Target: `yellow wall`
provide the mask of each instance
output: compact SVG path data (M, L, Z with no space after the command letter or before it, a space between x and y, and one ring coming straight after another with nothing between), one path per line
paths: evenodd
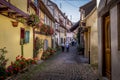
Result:
M36 13L34 9L33 9L30 5L29 14L35 14Z
M44 21L45 15L41 10L40 13L40 17L42 21L43 23Z
M9 60L8 63L10 63L10 62L15 60L16 56L21 55L21 51L20 38L20 29L21 27L25 28L25 29L30 31L30 41L29 43L24 45L24 55L26 58L31 57L32 59L33 55L33 32L32 28L26 27L26 26L19 22L18 27L13 27L11 23L11 21L14 19L11 19L2 15L0 15L0 48L6 47L6 48L8 52L6 56Z
M26 13L27 13L27 0L10 0L10 3L18 8Z
M86 21L86 25L91 27L90 36L90 52L91 50L90 54L91 52L90 58L91 56L91 64L94 64L98 62L98 34L97 21L97 10L95 9L92 14L88 17Z
M89 58L89 53L88 55L89 49L89 36L88 32L84 32L84 36L85 44L85 52L84 50L85 54L84 52L85 57Z
M51 47L51 36L48 36L40 34L36 34L36 37L40 37L38 38L43 40L47 39L48 41L48 46Z
M27 11L27 0L16 0L18 1L14 0L12 0L9 2L13 5L26 13L31 14L35 14L35 13L34 9L30 6L29 7L29 11Z
M51 47L51 36L48 36L40 34L35 34L35 37L39 37L38 38L43 40L44 42L45 39L48 40L48 47ZM39 52L37 57L40 61L42 54L42 50L41 52Z

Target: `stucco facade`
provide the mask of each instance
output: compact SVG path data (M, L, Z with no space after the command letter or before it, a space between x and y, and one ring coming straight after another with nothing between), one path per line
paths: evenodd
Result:
M16 20L0 14L0 27L1 25L0 34L0 48L6 47L6 50L9 52L5 55L7 56L5 57L9 59L7 65L8 65L12 62L10 61L15 61L15 60L18 55L22 55L22 51L23 52L23 56L26 58L33 58L33 31L32 27L26 25L20 22L18 22L18 26L17 27L13 27L11 20L12 21L16 21ZM11 0L11 4L19 9L24 12L27 13L27 6L24 4L27 4L27 0L21 1L19 1ZM20 45L21 35L21 29L22 27L25 31L29 31L29 42L24 44L23 45L23 49L21 49L21 43Z
M98 62L98 35L97 22L97 10L95 7L92 12L90 14L86 19L86 26L88 26L90 30L88 30L88 38L89 38L90 35L90 43L88 42L89 45L88 46L89 49L90 48L90 63L93 64L97 64ZM89 51L87 48L88 51L87 52L89 52ZM88 56L88 53L86 55ZM89 39L85 39L88 40L89 40Z
M102 3L101 1L98 8L98 15L99 13L98 17L99 15L98 20L98 43L99 59L99 71L100 75L109 78L105 75L104 74L104 69L103 65L104 66L103 62L104 58L103 56L104 54L103 49L104 51L103 44L104 46L103 41L103 35L104 37L103 33L104 29L103 28L104 23L103 22L103 15L107 14L108 13L109 13L110 19L110 27L109 25L110 29L109 27L110 31L110 44L111 48L110 46L111 52L110 50L111 55L110 59L111 65L110 64L111 68L111 75L110 73L111 77L110 77L111 79L109 80L120 80L120 72L119 67L120 69L120 62L119 64L120 58L119 43L119 28L120 30L119 25L119 23L120 19L119 21L120 10L119 12L120 6L119 8L120 4L119 4L120 2L119 1L109 0L110 1L106 3L109 4L111 4L111 6L108 10L107 6L109 5L101 5L105 2Z
M47 24L48 25L54 29L54 19L52 15L48 9L46 5L46 1L44 0L43 2L42 0L37 2L41 3L38 5L40 5L39 10L39 14L40 22L38 30L36 27L35 32L35 39L38 38L43 41L43 49L39 50L38 54L36 55L39 60L40 60L44 50L45 50L49 47L53 47L54 45L54 43L52 43L52 40L54 40L52 36L54 35L52 34L53 35L48 35L40 33L41 31L41 27L44 27L41 25L45 24L46 26L47 27L48 27Z
M66 19L66 29L67 27L66 36L66 41L70 43L72 42L70 41L72 41L74 37L74 33L70 31L71 26L72 28L72 23L68 18L67 16Z
M84 50L83 55L89 59L89 63L94 65L98 65L98 36L97 21L97 16L96 1L94 0L86 4L81 7L80 6L81 18L80 24L81 24L80 32L81 32L80 36L81 36L80 40L82 44L81 46L82 46Z

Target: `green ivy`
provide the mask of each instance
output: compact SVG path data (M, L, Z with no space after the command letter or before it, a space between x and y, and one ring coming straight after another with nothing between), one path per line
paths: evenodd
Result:
M42 39L39 39L37 36L36 41L36 43L34 51L34 57L38 54L39 50L43 48L43 44L44 44Z

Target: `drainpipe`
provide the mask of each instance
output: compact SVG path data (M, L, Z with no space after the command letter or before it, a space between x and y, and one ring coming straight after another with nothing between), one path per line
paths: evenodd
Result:
M21 46L21 54L23 57L23 43Z
M88 54L89 52L89 65L90 63L90 48Z
M89 56L89 65L90 63L90 28L88 28L89 38L89 52L88 50Z
M33 59L36 55L34 54L35 46L35 28L33 28Z

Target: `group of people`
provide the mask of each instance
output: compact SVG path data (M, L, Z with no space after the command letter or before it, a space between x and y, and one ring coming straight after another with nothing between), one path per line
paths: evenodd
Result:
M68 53L69 51L69 43L67 41L64 45L64 43L61 44L62 52L64 52L65 48Z

